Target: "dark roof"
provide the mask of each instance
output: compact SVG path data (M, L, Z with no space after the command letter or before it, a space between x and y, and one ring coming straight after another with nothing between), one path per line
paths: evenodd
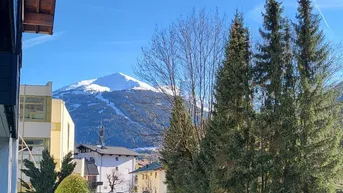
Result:
M138 156L141 155L136 152L124 147L120 147L106 146L102 147L102 148L95 145L91 145L81 144L77 146L78 150L80 147L84 147L92 150L93 151L100 153L98 154L109 155L121 155L134 156Z
M85 171L84 169L85 175L95 176L100 174L99 173L96 164L95 166L95 162L87 161L85 163Z
M159 162L154 162L150 164L148 164L145 166L133 171L133 172L130 173L137 173L141 172L150 171L158 170L163 168L161 163Z

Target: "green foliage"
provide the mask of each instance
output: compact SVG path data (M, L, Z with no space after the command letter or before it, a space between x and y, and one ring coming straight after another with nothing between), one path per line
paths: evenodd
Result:
M202 142L200 151L195 162L196 174L193 179L199 188L198 192L233 192L266 193L283 192L288 193L335 192L337 179L342 170L342 150L339 143L342 138L341 122L341 104L337 101L338 95L326 82L332 73L331 64L336 61L330 61L328 57L330 50L325 41L323 32L319 28L319 21L318 16L313 14L310 0L299 0L299 6L297 18L298 22L294 25L296 37L292 37L292 29L288 20L282 17L283 8L277 0L266 0L263 26L260 31L263 42L258 44L253 67L254 75L252 80L252 67L249 55L248 35L247 31L243 26L243 20L239 13L235 16L226 50L226 58L223 65L219 68L215 93L216 102L214 115L207 128L205 137Z
M54 161L53 157L52 157L47 149L45 149L42 153L42 159L40 162L40 168L36 168L33 162L30 161L26 159L24 161L24 166L28 169L23 169L21 170L26 176L30 178L30 185L22 180L21 180L23 187L27 188L29 193L30 192L31 192L54 193L54 186L56 181L57 175L56 171L55 173L55 168L56 164Z
M263 40L258 44L254 60L251 59L249 33L244 23L242 14L237 12L231 26L229 39L225 51L225 59L218 69L215 91L215 101L213 117L207 124L205 137L201 140L200 151L196 148L185 151L180 151L179 144L187 144L190 134L179 132L184 128L191 128L190 123L178 121L173 113L171 127L165 135L171 138L166 138L162 155L167 171L167 180L172 192L223 193L311 193L315 192L326 193L335 192L342 173L342 149L341 145L342 135L342 105L338 100L337 91L327 83L333 73L332 65L336 62L330 59L330 47L325 41L325 37L319 26L320 21L318 15L314 15L310 0L299 0L297 19L293 30L289 20L282 17L283 8L280 2L275 0L266 0L263 25L259 32ZM187 190L179 179L183 180L192 188ZM175 173L180 167L182 171ZM170 149L165 147L175 147Z
M251 175L253 164L254 148L249 144L253 143L254 139L251 135L252 131L253 107L252 109L252 89L251 85L252 77L252 72L249 34L248 29L244 26L243 15L237 12L231 26L229 40L226 49L226 59L220 67L218 73L215 91L216 102L215 107L215 113L207 128L206 134L201 147L201 151L198 160L199 170L203 172L207 179L200 182L198 186L201 192L225 192L230 190L230 192L240 192L251 187L255 183Z
M298 157L299 183L301 191L305 193L314 192L335 192L336 187L335 182L342 168L342 151L339 144L342 137L342 129L340 124L341 116L341 105L337 100L337 96L335 92L332 88L328 88L326 82L332 72L330 68L332 64L328 57L330 52L329 46L325 41L325 37L323 31L319 28L320 20L318 15L313 14L313 8L310 0L299 0L299 4L297 18L297 23L295 24L296 38L296 58L299 74L299 94L298 98L299 102L299 136L298 143L300 151Z
M191 177L194 155L196 148L195 129L192 125L192 122L189 114L186 110L184 106L183 101L180 97L175 97L175 101L170 122L170 126L165 133L164 138L163 147L160 152L161 156L161 161L163 165L166 169L166 182L168 186L168 190L172 193L189 193L195 191L192 187L192 177Z
M72 163L73 159L72 156L74 155L70 152L63 158L60 171L57 174L58 180L56 184L54 189L56 190L57 186L68 176L73 172L76 165L76 163Z
M88 193L91 191L89 191L87 183L85 179L78 175L70 175L64 179L59 185L56 190L55 193Z
M49 152L46 148L42 153L42 159L40 162L40 168L36 168L33 162L27 159L24 160L24 165L26 169L21 170L26 176L30 178L30 184L20 179L21 185L29 192L53 193L54 191L64 178L70 175L73 171L75 167L75 163L72 163L73 158L72 157L72 153L68 153L64 158L62 164L61 170L58 172L55 171L56 164L54 161L53 155L52 157Z
M287 165L291 155L286 156L290 147L296 144L288 142L294 140L291 126L284 122L289 116L294 115L295 111L291 112L286 108L292 106L294 98L294 90L292 54L290 46L290 29L288 24L282 16L283 9L280 2L273 0L266 0L263 26L259 31L264 43L258 45L258 51L255 56L256 60L255 73L255 80L257 84L257 89L261 96L259 99L260 107L255 126L257 136L260 146L257 150L258 152L257 163L262 166L259 175L261 179L260 192L277 192L285 188L283 182L286 176L289 171L285 172L284 168L289 169Z

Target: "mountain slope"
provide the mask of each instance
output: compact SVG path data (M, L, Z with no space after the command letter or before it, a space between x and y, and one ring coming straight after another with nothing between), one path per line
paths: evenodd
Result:
M105 128L105 141L106 145L111 145L124 146L132 148L139 147L153 146L160 141L159 135L163 129L163 125L167 125L169 121L170 109L170 105L164 94L153 87L147 84L121 73L116 73L108 76L95 79L81 81L54 91L54 98L59 98L64 100L69 111L75 123L75 129L76 143L91 143L93 144L98 142L98 135L99 127L102 123Z

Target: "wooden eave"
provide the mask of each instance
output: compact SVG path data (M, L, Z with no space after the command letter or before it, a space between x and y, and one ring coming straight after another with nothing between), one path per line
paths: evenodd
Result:
M55 8L56 0L23 0L23 32L27 32L53 35L54 20Z

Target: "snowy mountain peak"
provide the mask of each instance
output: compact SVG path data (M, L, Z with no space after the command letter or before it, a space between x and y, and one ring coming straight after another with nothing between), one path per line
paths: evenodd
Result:
M55 93L63 93L67 91L71 91L75 93L83 92L90 93L103 92L107 91L130 90L148 90L156 92L158 92L158 90L151 86L134 78L119 72L120 73L116 73L102 77L88 80L84 80L64 87L55 91Z

